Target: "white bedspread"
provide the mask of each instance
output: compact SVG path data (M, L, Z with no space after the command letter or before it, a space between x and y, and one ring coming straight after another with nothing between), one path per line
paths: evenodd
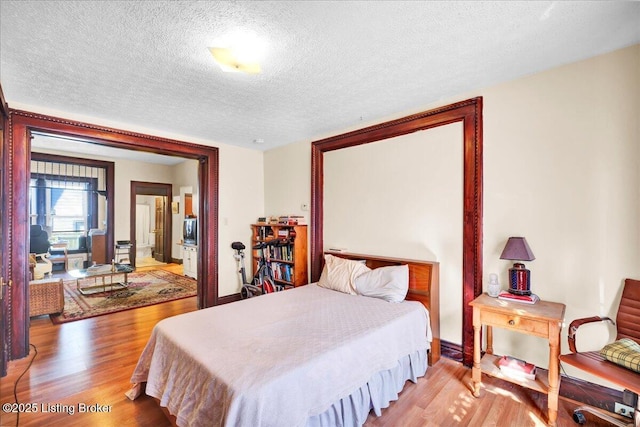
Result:
M322 413L333 403L367 382L373 373L393 367L400 358L417 350L426 349L431 339L428 313L419 302L390 303L379 299L344 294L311 285L181 315L163 320L156 325L131 378L132 383L147 382L146 393L156 398L176 416L178 425L201 426L303 426L308 417Z

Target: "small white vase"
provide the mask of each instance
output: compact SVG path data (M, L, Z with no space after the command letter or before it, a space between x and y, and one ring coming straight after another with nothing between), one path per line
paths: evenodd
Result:
M498 297L498 294L499 296L501 290L497 274L493 273L489 275L488 294L488 295L492 297Z

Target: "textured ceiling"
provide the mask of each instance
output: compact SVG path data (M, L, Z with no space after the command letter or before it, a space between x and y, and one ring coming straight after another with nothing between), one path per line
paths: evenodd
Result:
M429 104L504 81L640 43L640 3L612 1L520 2L321 1L235 2L205 1L0 1L0 81L9 107L74 118L83 117L92 122L206 141L242 146L260 150L300 141L310 141L365 125L421 111ZM207 48L218 38L240 27L249 30L266 39L267 51L260 75L225 73L216 66ZM264 139L263 145L253 144L254 139Z

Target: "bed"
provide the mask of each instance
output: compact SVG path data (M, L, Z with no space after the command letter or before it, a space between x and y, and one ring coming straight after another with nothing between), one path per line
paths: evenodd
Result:
M356 295L327 286L326 266L319 282L289 290L184 314L163 320L156 325L131 378L134 387L128 397L135 398L146 382L146 394L157 399L179 426L306 426L363 425L371 409L377 414L397 397L407 380L415 381L426 373L427 365L436 363L440 356L438 314L438 263L341 253L324 256L328 265L365 265L376 273L360 274L361 266L348 271L352 279L358 278L361 287L373 282L363 279L407 269L408 288L405 301L396 303L384 298Z

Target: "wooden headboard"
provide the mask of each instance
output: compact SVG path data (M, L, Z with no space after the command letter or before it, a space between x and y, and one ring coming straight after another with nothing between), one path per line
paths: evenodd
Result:
M439 263L435 262L398 258L340 252L324 252L334 256L354 260L365 260L368 267L374 269L380 267L400 265L407 264L409 268L409 290L406 299L420 302L426 307L429 312L433 339L432 340L428 358L429 365L433 365L439 360L441 353L440 343L439 306Z

